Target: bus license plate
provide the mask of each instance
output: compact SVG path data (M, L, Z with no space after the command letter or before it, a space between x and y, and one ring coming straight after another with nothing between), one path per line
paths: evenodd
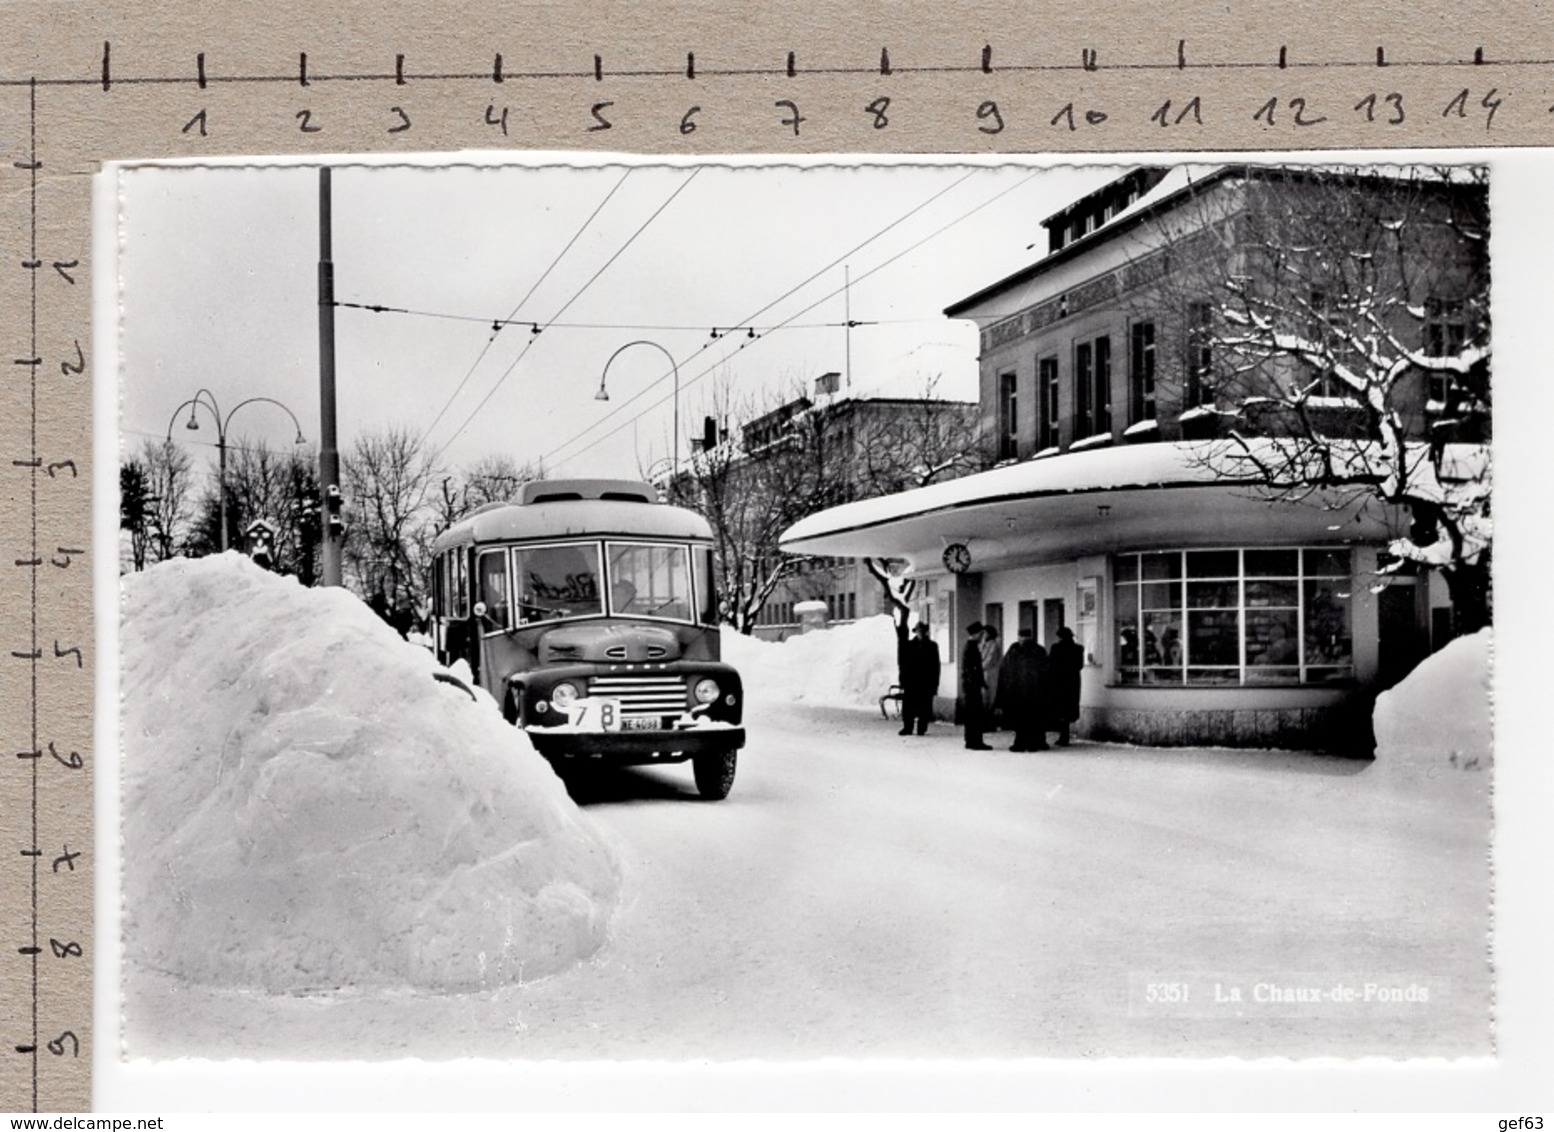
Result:
M625 730L659 730L662 722L656 717L627 717L622 720L622 725Z
M573 701L568 708L570 724L581 731L596 732L612 732L622 730L621 706L619 700L584 697Z

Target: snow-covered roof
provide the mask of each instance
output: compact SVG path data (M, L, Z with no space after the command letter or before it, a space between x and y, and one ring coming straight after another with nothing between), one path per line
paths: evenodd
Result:
M1097 245L1151 213L1160 209L1177 197L1222 177L1232 170L1232 166L1208 164L1185 164L1171 167L1163 179L1133 202L1090 232L1049 253L1034 263L950 305L944 312L948 317L959 317L970 308L1014 285L1027 281L1053 266Z
M711 530L705 518L693 512L664 504L616 500L583 499L506 505L485 509L462 520L438 538L434 548L437 553L456 545L547 538L567 538L593 535L632 536L703 540L711 539Z
M1046 495L1100 492L1129 488L1211 483L1224 480L1209 464L1211 458L1229 451L1224 441L1191 441L1127 446L1070 453L1057 458L1021 462L908 491L849 503L809 516L785 531L781 537L783 547L814 537L862 529L907 518L1006 500Z
M1359 507L1332 496L1313 498L1311 507L1271 509L1258 492L1252 467L1237 475L1235 441L1209 440L1138 444L1088 450L1019 463L901 493L853 502L808 516L780 535L780 548L793 553L905 557L917 568L936 563L943 546L952 541L968 543L979 563L1035 555L1054 558L1145 545L1186 545L1199 538L1219 538L1227 545L1282 539L1340 542L1384 537L1378 508L1361 516Z

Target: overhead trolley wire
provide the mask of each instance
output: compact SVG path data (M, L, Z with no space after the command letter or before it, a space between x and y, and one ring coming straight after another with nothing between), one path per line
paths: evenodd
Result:
M609 258L562 306L545 324L550 325L570 308L615 261L624 253L691 183L702 170L698 167L683 179L658 207L621 245ZM433 455L434 461L451 445L487 404L532 347L538 336L537 332L532 335L520 353L500 376L487 393L449 438Z
M514 325L513 319L576 243L624 183L633 170L628 167L565 245L523 296L504 320L491 320L492 332L477 357L423 434L429 437L468 382L494 343L503 325ZM372 311L388 311L394 308L361 305L361 309ZM536 336L541 330L535 322L532 333ZM352 307L358 304L341 303L337 306ZM403 313L421 313L407 311Z
M758 318L847 259L943 197L980 171L972 169L826 264L737 324L732 324L739 328L749 328ZM671 370L649 383L636 393L553 449L541 459L544 463L645 396L673 374ZM705 343L684 361L690 362L723 340L719 338ZM596 440L567 458L569 460L597 445ZM772 327L767 333L780 329L794 321L790 318ZM760 334L753 339L745 338L740 349L766 335ZM647 408L653 408L665 402L662 397ZM604 435L612 437L624 424ZM633 422L641 417L640 413L629 419ZM805 308L805 312L814 308L818 303ZM691 381L705 375L704 371ZM832 297L839 292L832 292L827 298Z
M1009 194L1022 187L1041 174L1042 170L1036 170L1015 184L989 198L852 280L855 283L877 273L903 257ZM675 394L671 393L644 407L640 412L566 457L561 463L574 459L595 447L637 420L647 412L665 403ZM765 338L764 334L752 340L745 340L736 348L680 385L681 391L705 377L738 353ZM845 287L835 289L796 313L787 320L774 326L774 330L783 328L789 322L807 313L816 307L842 293ZM543 461L550 461L555 454L574 441L569 441L544 456ZM641 392L638 397L647 393L650 389L663 381L661 377ZM585 429L572 439L577 440L591 430ZM603 423L603 419L591 428ZM697 354L709 347L705 346Z

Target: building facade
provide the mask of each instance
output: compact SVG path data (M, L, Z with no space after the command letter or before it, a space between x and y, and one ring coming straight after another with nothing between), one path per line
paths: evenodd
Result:
M1326 452L1327 437L1347 459L1390 449L1419 461L1487 439L1487 217L1483 184L1470 178L1362 172L1347 176L1244 167L1134 169L1046 220L1048 254L1031 266L949 306L945 313L980 325L980 421L1001 465L959 481L833 509L792 527L781 544L794 552L900 556L921 580L922 610L947 658L971 620L1000 626L1006 643L1022 627L1048 646L1067 624L1086 650L1079 735L1146 743L1369 749L1372 699L1455 632L1453 600L1440 574L1398 559L1399 539L1429 540L1419 513L1379 502L1374 486L1321 482L1270 490L1269 471L1287 472L1293 453Z

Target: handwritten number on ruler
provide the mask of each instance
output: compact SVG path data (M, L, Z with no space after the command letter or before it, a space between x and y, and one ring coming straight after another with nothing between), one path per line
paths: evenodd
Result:
M693 120L695 115L701 111L701 107L698 105L690 107L682 118L679 125L679 131L681 135L688 135L694 133L697 128L697 123Z
M75 860L83 855L83 851L70 851L66 843L63 854L52 861L52 872L59 873L61 865L64 865L67 872L75 873Z
M57 1056L64 1056L68 1044L71 1058L79 1057L80 1041L73 1032L67 1030L61 1033L59 1037L48 1042L47 1047L50 1052Z
M1004 128L1004 120L995 101L987 100L979 105L976 112L977 118L985 123L991 121L991 125L984 124L978 127L979 132L990 135L1001 133Z
M80 374L84 372L85 364L84 355L78 339L73 341L77 361L73 362L67 359L61 361L61 371L63 375Z
M50 947L56 958L62 958L82 957L83 950L79 942L73 941L61 941L55 938L50 938Z
M890 105L890 98L882 95L864 108L865 113L873 115L872 129L879 130L886 128L890 123L886 113Z
M50 755L62 765L71 769L81 769L85 762L79 752L73 750L68 752L68 755L61 755L57 749L54 742L50 741L47 748Z
M1068 103L1052 117L1050 124L1056 126L1064 122L1072 133L1077 130L1076 113L1073 103ZM1106 113L1092 109L1084 112L1083 119L1088 126L1097 126L1107 121L1109 117Z
M801 123L806 120L800 113L796 102L784 99L775 101L774 106L780 109L785 108L790 112L790 116L781 120L781 124L792 128L794 136L799 136Z
M588 128L588 132L597 132L613 128L613 123L604 117L602 111L614 106L614 101L604 101L593 104L590 112L596 123Z
M501 110L499 118L496 114L496 104L492 103L487 106L484 117L485 123L491 126L499 126L504 136L508 136L508 109L505 105Z
M1472 92L1465 87L1449 101L1442 113L1442 118L1451 116L1454 111L1459 118L1466 118L1468 105ZM1496 112L1505 99L1496 97L1498 88L1491 88L1477 104L1487 111L1484 129L1489 130Z
M402 108L398 106L394 106L390 108L390 112L399 118L400 124L389 128L387 132L391 134L401 133L407 131L411 128L411 121L408 116Z
M1297 127L1308 127L1327 121L1325 116L1307 116L1308 104L1304 97L1293 97L1288 100L1288 106L1292 114L1291 122ZM1279 101L1276 96L1267 100L1252 116L1254 120L1263 120L1268 127L1277 125L1276 115Z
M1393 92L1382 97L1381 101L1392 106L1390 115L1381 119L1384 124L1391 125L1401 124L1405 119L1401 93ZM1370 93L1359 101L1354 107L1355 111L1364 113L1367 122L1378 121L1377 112L1378 96L1374 93Z
M56 658L62 659L68 656L73 656L77 664L78 668L84 667L81 649L73 646L62 649L57 639L54 643L54 654Z
M50 563L54 566L60 568L67 568L71 565L72 555L82 555L86 551L77 548L58 547L58 555L63 556L63 560L59 557L50 557Z
M322 126L312 125L312 112L308 109L301 109L295 116L299 123L300 132L309 133L321 132Z
M207 111L202 107L181 129L180 133L187 134L197 127L199 137L207 137Z
M1150 120L1158 122L1162 127L1181 124L1190 116L1196 125L1203 126L1201 98L1196 95L1173 114L1173 102L1168 99L1151 115Z

